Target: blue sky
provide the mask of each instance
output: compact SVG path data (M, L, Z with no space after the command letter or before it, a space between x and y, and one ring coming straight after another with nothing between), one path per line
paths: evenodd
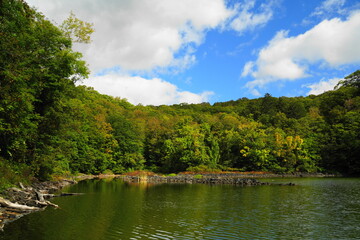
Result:
M310 94L318 94L332 89L340 79L360 68L360 5L358 1L350 0L272 0L268 1L252 0L126 0L119 1L82 0L29 0L28 3L41 11L53 22L60 23L73 11L75 15L84 20L93 23L96 31L93 36L93 42L87 45L74 45L75 49L83 53L92 73L91 77L80 83L93 87L102 93L127 99L134 104L152 105L171 104L185 102L192 103L207 102L211 103L238 99L243 97L256 98L268 93L274 96L306 96Z

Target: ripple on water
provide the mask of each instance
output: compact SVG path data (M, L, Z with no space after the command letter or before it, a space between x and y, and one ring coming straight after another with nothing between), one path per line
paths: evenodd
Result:
M298 186L270 186L248 187L223 186L191 185L131 186L118 182L89 181L80 185L74 185L71 191L89 193L78 197L61 198L53 199L62 209L54 210L48 210L27 216L7 226L4 233L0 233L0 240L20 239L25 240L31 239L62 240L74 239L78 240L147 239L359 239L360 233L360 179L281 179L276 181L295 182ZM81 186L80 190L75 188Z

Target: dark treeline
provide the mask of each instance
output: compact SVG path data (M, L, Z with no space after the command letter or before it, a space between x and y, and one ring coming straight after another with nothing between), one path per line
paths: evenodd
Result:
M355 72L343 80L336 89L317 96L299 97L273 97L269 94L257 99L242 99L222 103L182 104L167 106L135 106L123 99L102 95L90 88L83 86L75 86L75 82L88 76L88 70L79 53L73 51L71 38L24 2L19 0L3 0L0 9L0 182L6 184L34 176L42 180L48 179L53 175L84 173L96 174L111 170L115 173L143 169L167 173L189 170L256 170L278 172L339 172L347 174L360 174L360 71Z

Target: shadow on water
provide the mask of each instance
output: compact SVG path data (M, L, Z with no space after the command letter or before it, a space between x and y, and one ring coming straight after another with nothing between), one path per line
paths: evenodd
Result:
M360 235L360 179L324 178L299 178L297 179L268 179L263 181L280 182L295 182L297 186L264 186L242 187L227 185L177 184L161 184L157 185L124 183L120 178L111 181L103 180L90 180L81 182L68 188L67 191L87 193L83 195L58 198L53 201L62 208L58 209L49 208L45 211L32 214L6 226L4 232L0 233L0 240L11 239L42 239L46 240L59 239L165 239L323 239L357 239Z

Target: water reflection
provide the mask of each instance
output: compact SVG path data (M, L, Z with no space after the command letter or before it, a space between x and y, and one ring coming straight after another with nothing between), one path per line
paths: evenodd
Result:
M360 237L360 179L290 179L298 186L267 186L243 187L224 185L207 185L193 184L166 185L130 184L116 179L112 181L102 180L94 180L83 182L69 188L70 192L83 192L87 194L55 199L55 203L61 206L61 209L50 209L27 216L7 226L4 233L0 233L0 239L90 239L250 239L355 239ZM281 180L275 178L275 181L289 181L289 179Z

